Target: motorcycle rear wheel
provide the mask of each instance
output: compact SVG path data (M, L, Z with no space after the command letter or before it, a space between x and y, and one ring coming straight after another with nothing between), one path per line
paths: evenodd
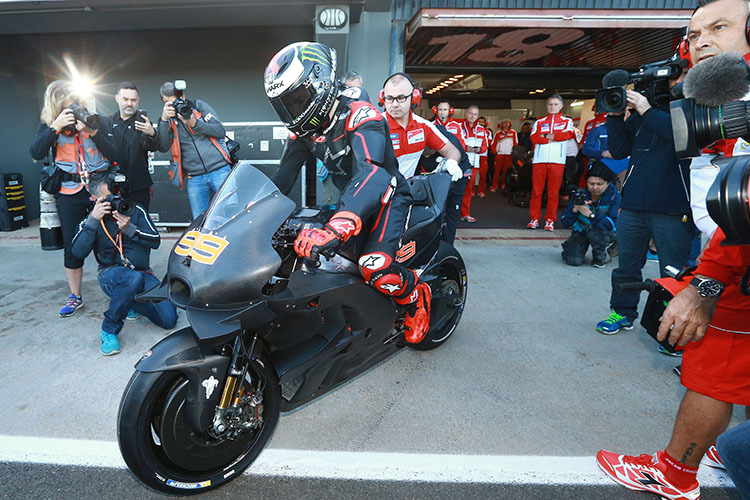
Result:
M191 430L183 418L188 380L179 372L134 373L124 393L118 415L118 440L122 455L131 472L147 486L161 492L184 495L196 494L219 487L240 475L257 457L271 437L279 419L281 395L278 380L272 370L253 362L254 377L261 377L263 385L263 422L259 428L243 434L236 440L217 440L205 433L199 435Z
M432 350L444 344L451 336L458 324L464 308L467 292L467 284L466 267L460 255L456 252L447 256L439 263L439 279L430 283L432 290L432 297L430 313L430 329L423 340L416 344L406 343L412 349L422 351Z

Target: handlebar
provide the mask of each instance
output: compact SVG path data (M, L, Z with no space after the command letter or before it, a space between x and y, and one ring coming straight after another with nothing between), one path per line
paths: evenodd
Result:
M637 282L625 283L616 285L620 291L646 291L651 292L656 289L656 283L652 280L648 279L641 282Z

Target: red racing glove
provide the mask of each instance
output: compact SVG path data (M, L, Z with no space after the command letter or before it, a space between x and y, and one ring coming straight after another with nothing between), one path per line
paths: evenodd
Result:
M352 236L358 235L362 228L361 219L355 214L350 212L342 211L335 214L329 221L324 229L313 228L303 229L297 237L294 244L294 248L297 254L301 257L305 257L313 260L317 260L321 254L326 254L331 252Z

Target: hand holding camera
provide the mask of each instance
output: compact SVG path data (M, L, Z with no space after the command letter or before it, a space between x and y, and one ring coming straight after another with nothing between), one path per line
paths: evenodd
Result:
M58 117L54 121L51 126L59 133L71 127L75 127L76 120L74 115L71 109L67 108L62 110Z
M112 215L120 230L123 231L130 223L131 217L122 214L117 211L113 211Z
M106 216L112 213L112 208L111 204L108 200L108 197L97 199L94 207L91 212L91 216L98 220L102 220Z

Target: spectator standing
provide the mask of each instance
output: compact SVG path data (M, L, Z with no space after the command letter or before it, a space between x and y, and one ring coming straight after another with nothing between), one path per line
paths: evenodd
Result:
M158 127L159 150L164 153L170 150L173 182L182 189L183 178L187 176L187 190L192 215L195 219L208 208L212 195L216 193L231 170L229 154L224 141L225 129L212 107L200 99L186 100L183 91L175 88L174 82L165 82L159 90L164 105ZM184 109L189 111L185 115L177 113L174 104L179 99L187 104Z
M629 118L625 121L622 113L610 113L607 118L608 148L613 158L622 159L630 156L629 165L622 187L622 201L617 230L618 266L612 273L612 289L610 301L611 315L597 324L596 330L607 335L616 334L622 329L631 330L638 313L639 291L621 290L620 284L642 281L642 269L645 264L649 241L653 238L657 248L661 277L667 276L665 269L668 265L680 270L688 265L694 229L690 213L688 184L689 174L687 162L679 163L675 155L671 121L668 104L655 109L641 93L629 90L627 94L628 107L632 110ZM679 80L671 80L672 87Z
M589 245L592 249L592 267L603 268L608 260L607 248L615 239L616 223L620 205L620 193L612 182L614 176L607 166L600 162L596 162L586 173L587 187L583 192L583 198L578 200L574 194L561 218L563 226L572 229L571 236L563 245L562 258L568 265L577 266L582 264Z
M344 75L344 85L347 87L354 87L363 88L363 80L361 76L358 72L354 71L350 71Z
M545 230L553 232L559 200L559 195L564 173L567 149L567 140L573 138L575 134L572 119L562 116L563 99L560 95L554 94L547 99L547 115L543 118L536 121L532 127L531 140L535 146L534 151L532 181L532 194L530 202L530 221L526 227L530 229L535 229L540 226L542 197L546 184L547 190L547 200Z
M511 120L507 119L502 121L496 134L494 135L491 149L495 152L493 181L490 191L495 192L500 188L505 191L505 179L507 171L512 162L511 154L513 147L519 145L518 134L512 128L512 124Z
M476 222L476 219L470 215L470 209L471 199L474 195L474 184L479 174L481 153L486 151L489 145L487 139L486 129L478 124L479 110L477 105L472 105L467 108L466 117L461 123L463 139L466 146L467 155L472 166L472 177L470 177L463 195L460 220L472 223Z
M109 201L111 176L105 171L92 173L88 188L97 202L91 212L79 225L77 233L72 242L72 253L82 261L93 250L99 266L98 279L103 292L111 299L104 315L100 335L100 352L104 355L113 355L120 352L119 334L130 309L143 315L162 328L170 329L175 326L177 319L176 307L169 301L139 303L134 300L135 295L152 288L160 283L150 268L150 250L158 248L160 237L145 209L136 203L131 215L118 213Z
M148 152L157 150L159 145L156 130L145 113L138 113L140 100L138 91L135 85L130 82L122 82L119 86L115 98L120 111L101 120L100 130L109 136L114 143L116 153L110 160L115 161L126 178L123 195L132 201L139 204L148 212L152 195L152 187L153 183L148 168Z
M528 153L533 150L533 144L531 141L531 136L532 124L528 122L524 122L521 127L520 131L518 134L518 141L519 145L524 147Z
M108 142L104 134L99 134L76 119L70 107L75 103L72 88L68 82L57 80L49 84L45 90L41 121L37 129L36 137L30 147L30 155L37 160L42 160L50 155L55 167L63 172L62 185L56 196L56 203L61 225L64 249L64 266L70 294L59 312L60 317L72 316L83 304L81 289L83 260L76 257L71 251L71 243L75 234L78 222L84 218L91 208L90 195L86 187L90 173L110 167L110 162L100 150L100 144L106 154L110 155L114 153L114 146ZM93 140L96 136L98 144Z

